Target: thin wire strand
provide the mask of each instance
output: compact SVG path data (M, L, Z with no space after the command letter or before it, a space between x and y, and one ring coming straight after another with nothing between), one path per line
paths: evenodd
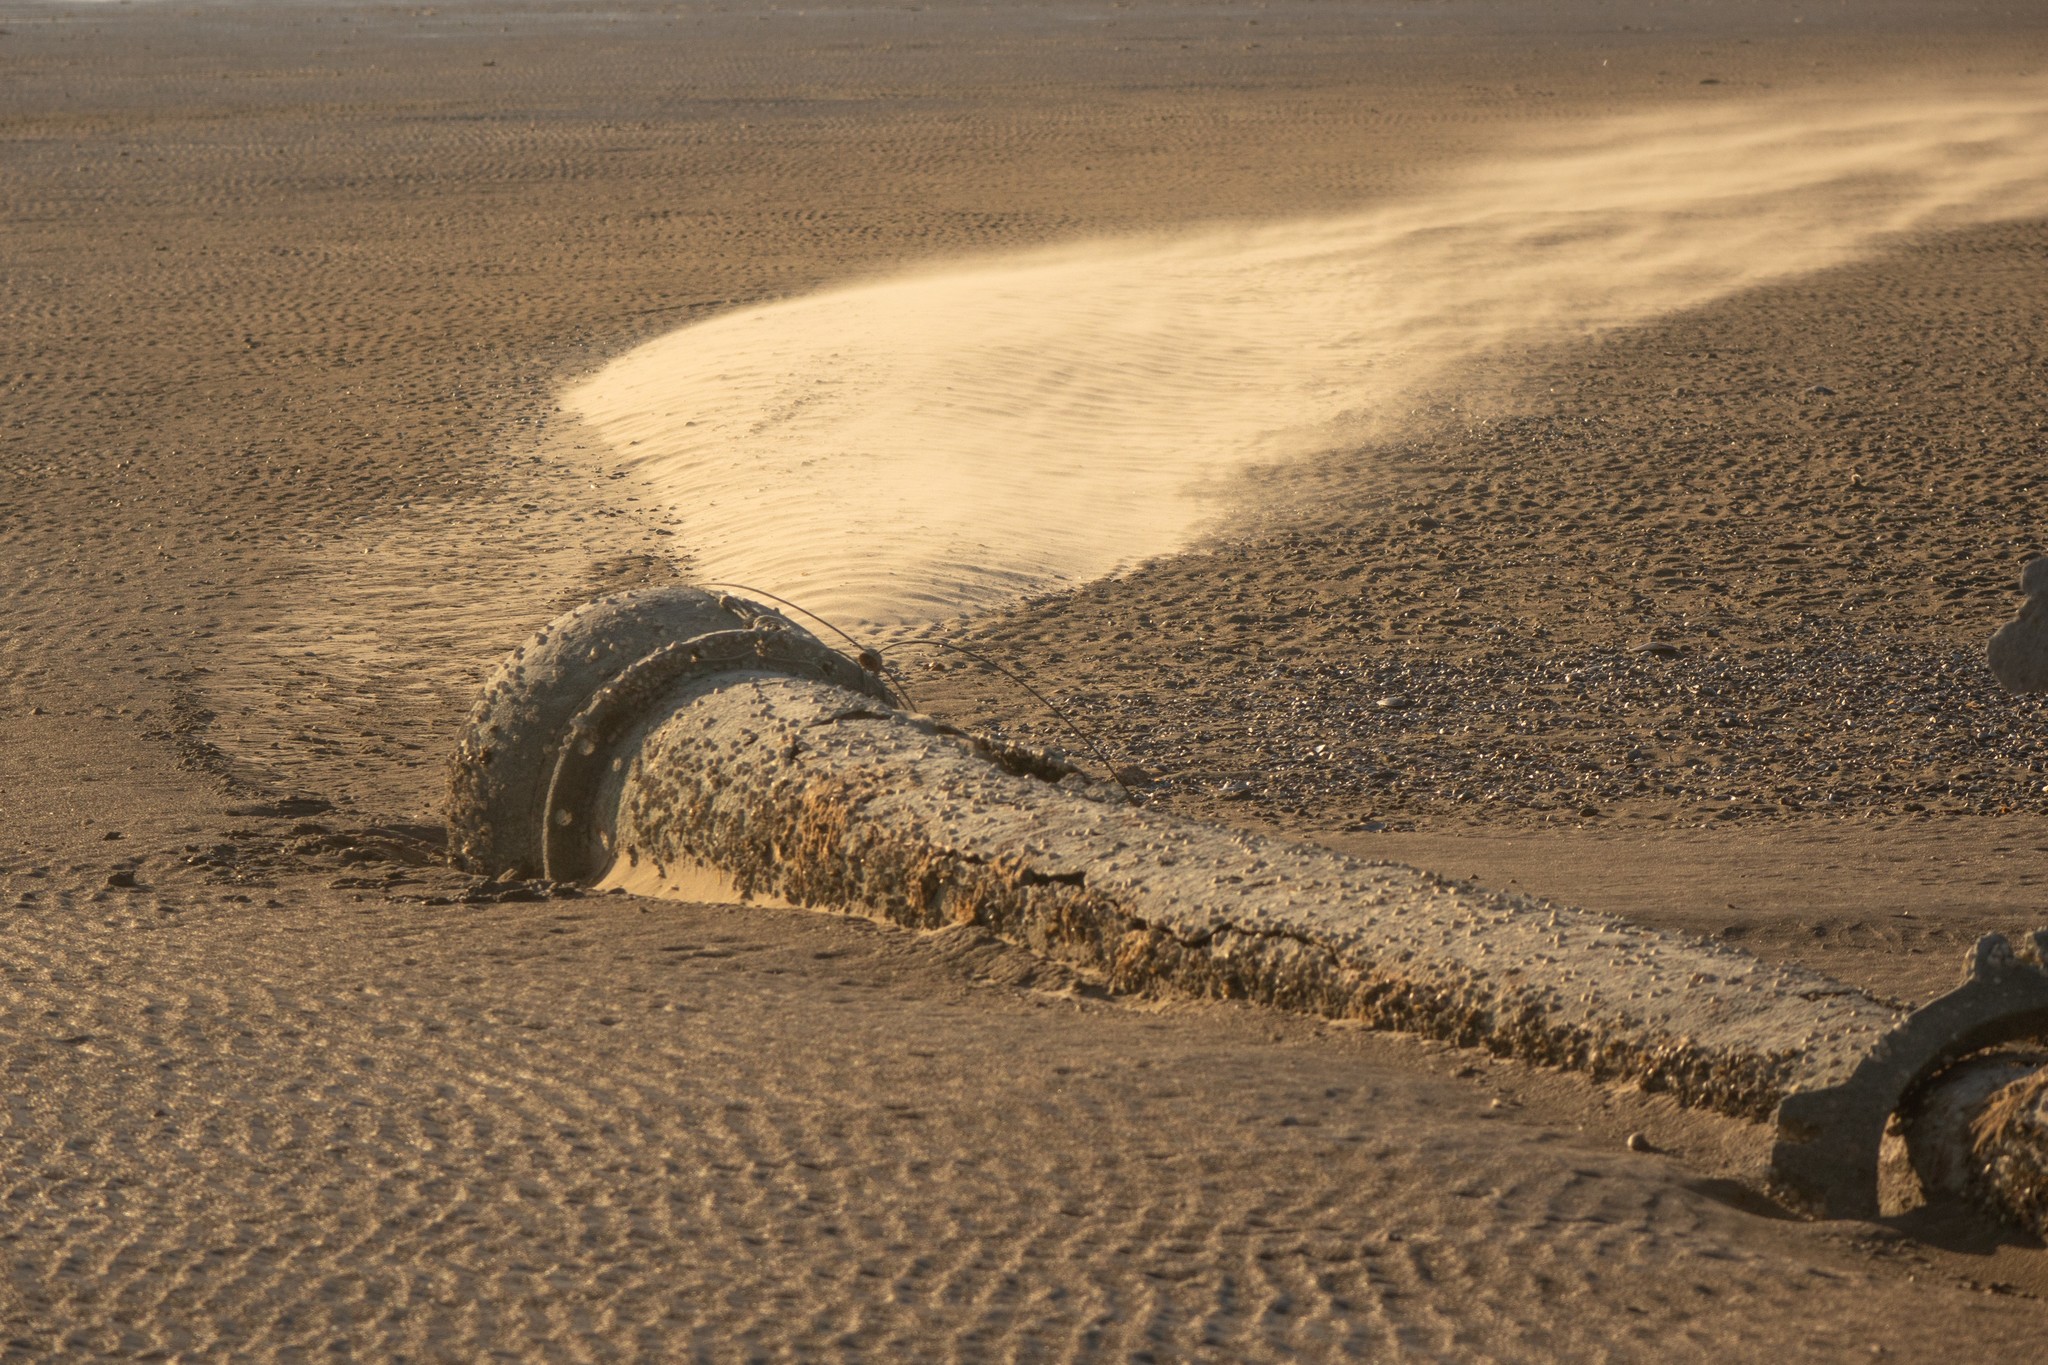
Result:
M896 642L903 645L928 645L950 650L963 655L1009 679L1042 705L1088 747L1132 805L1138 804L1136 796L1124 781L1100 744L1056 705L1017 673L967 647L937 637L919 637Z
M951 641L935 637L919 637L895 642L901 646L926 645L956 652L1010 680L1038 702L1090 750L1130 803L1136 805L1137 799L1099 742L1048 698L1017 673L974 650ZM849 643L863 659L872 656L900 694L915 708L916 703L900 674L879 650L873 649L828 619L788 599L744 583L718 581L706 583L705 587L730 589L755 595L798 612L821 624Z
M905 701L909 702L913 709L917 709L917 704L899 673L890 665L881 651L873 649L828 619L788 599L747 584L732 582L710 582L701 586L731 589L759 596L798 612L821 624L852 645L860 662L871 656L882 665L877 671L884 673Z

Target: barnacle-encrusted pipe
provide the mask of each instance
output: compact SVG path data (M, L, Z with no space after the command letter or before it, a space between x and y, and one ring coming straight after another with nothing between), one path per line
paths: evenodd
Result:
M1654 931L1616 917L1458 885L1427 872L1180 819L1111 799L1054 759L997 748L892 706L880 681L775 614L748 602L676 591L611 600L558 623L493 678L456 758L451 842L480 871L511 869L697 898L712 876L738 895L862 912L920 928L972 922L1040 952L1097 968L1115 987L1233 998L1416 1033L1671 1093L1683 1102L1778 1125L1772 1172L1786 1195L1824 1214L1875 1214L1878 1151L1886 1123L1908 1088L1961 1055L2048 1020L2048 977L2007 950L1984 949L1972 985L1917 1015L1809 970L1767 964L1731 946Z

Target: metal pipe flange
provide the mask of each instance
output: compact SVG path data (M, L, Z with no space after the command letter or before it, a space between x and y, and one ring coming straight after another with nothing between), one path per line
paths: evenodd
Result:
M554 815L558 767L573 733L579 747L615 730L634 705L654 706L663 688L681 682L680 674L663 684L660 672L687 654L689 641L706 640L691 666L699 675L725 668L791 673L879 697L886 696L880 680L768 607L739 597L678 585L608 596L573 610L545 626L492 669L460 735L450 769L447 812L451 852L458 863L474 872L532 878L549 874L548 834ZM669 662L648 668L656 655Z

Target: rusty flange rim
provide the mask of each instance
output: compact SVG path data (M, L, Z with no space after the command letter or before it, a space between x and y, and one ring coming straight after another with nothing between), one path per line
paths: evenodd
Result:
M665 645L635 662L597 692L565 729L544 803L542 851L544 875L553 882L583 882L602 875L609 858L591 816L595 799L607 774L624 762L619 742L656 711L662 701L694 683L722 675L737 678L766 672L825 682L890 704L889 694L879 678L776 615L766 615L750 629L716 632Z

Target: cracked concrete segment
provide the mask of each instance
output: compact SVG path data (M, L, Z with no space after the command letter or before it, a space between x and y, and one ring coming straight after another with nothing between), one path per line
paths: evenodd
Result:
M864 912L919 929L970 923L1047 955L1102 971L1114 987L1240 999L1427 1036L1671 1093L1683 1103L1766 1121L1786 1094L1838 1084L1905 1015L1899 1008L1818 974L1764 963L1734 948L1641 928L1617 917L1457 886L1428 872L1204 825L1102 800L995 766L966 739L874 708L835 686L755 672L707 680L675 694L620 755L594 816L623 874L714 868L743 894Z

